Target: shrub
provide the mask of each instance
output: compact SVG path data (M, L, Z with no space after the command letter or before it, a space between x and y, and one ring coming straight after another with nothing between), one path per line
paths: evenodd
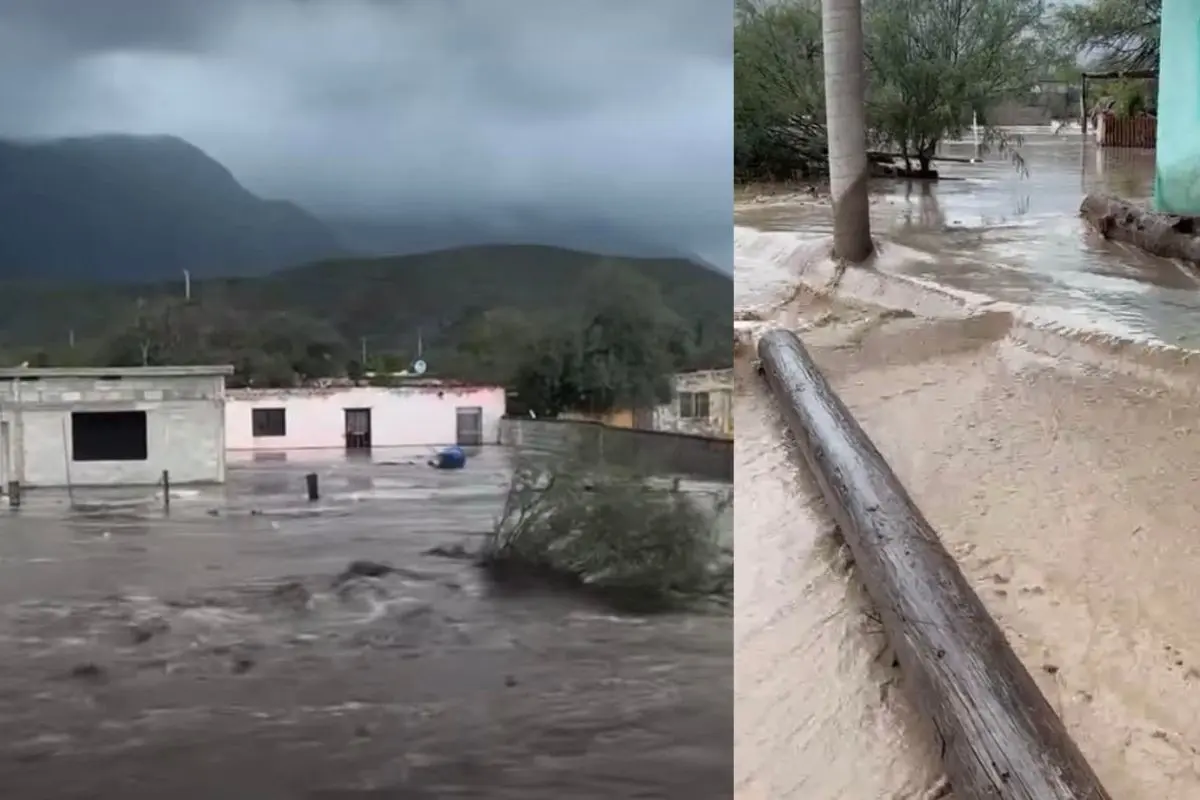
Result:
M589 590L618 605L646 610L676 607L710 597L727 597L732 591L732 564L724 556L715 524L732 499L727 495L708 506L695 494L682 490L678 480L665 481L635 470L596 465L574 453L564 457L518 456L503 510L483 551L483 564L497 577L536 576Z

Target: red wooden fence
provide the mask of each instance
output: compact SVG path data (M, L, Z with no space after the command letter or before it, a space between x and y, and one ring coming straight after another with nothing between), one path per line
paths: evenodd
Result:
M1102 147L1132 148L1155 149L1157 125L1155 116L1141 115L1133 117L1118 117L1111 112L1099 112L1095 118L1097 143Z

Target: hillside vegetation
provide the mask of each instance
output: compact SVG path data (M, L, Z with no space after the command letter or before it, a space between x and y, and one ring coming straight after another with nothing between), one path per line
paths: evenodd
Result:
M6 364L119 366L222 363L235 366L234 384L283 387L307 380L400 372L421 357L432 376L498 383L511 387L530 410L549 415L569 407L597 410L618 405L642 407L670 397L670 375L679 369L724 366L731 360L732 278L685 257L629 258L549 246L512 244L467 246L381 258L351 257L330 227L294 204L260 199L240 185L229 170L189 143L176 138L115 135L30 143L0 143L0 361ZM411 231L393 220L384 231L398 247ZM618 250L630 246L628 232L616 231L603 240ZM568 233L548 226L539 234L550 239Z
M615 375L628 363L657 375L628 390L627 402L665 393L661 377L679 369L728 366L732 350L732 279L686 260L613 258L549 247L492 245L381 259L328 261L254 278L193 280L191 301L185 299L183 281L150 285L73 285L11 284L0 287L0 341L5 360L50 365L104 365L233 363L240 381L260 385L287 385L299 379L405 368L421 353L432 375L515 385L524 380L527 395L556 394L541 406L584 405L595 408L618 402L596 388L621 382ZM548 373L602 371L588 377L590 390L533 387Z
M294 203L261 199L243 187L225 167L191 144L179 138L112 135L33 142L0 142L0 279L49 279L69 281L145 281L189 271L194 275L258 274L291 265L347 254L347 250L329 227Z

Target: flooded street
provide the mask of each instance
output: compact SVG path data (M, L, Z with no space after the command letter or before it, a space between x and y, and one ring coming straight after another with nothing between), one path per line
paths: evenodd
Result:
M748 204L738 213L739 225L772 229L737 231L738 303L755 311L756 325L793 327L925 512L1114 797L1183 800L1200 796L1200 636L1191 619L1200 597L1200 500L1196 496L1199 375L1185 352L1200 326L1200 294L1185 269L1091 240L1074 215L1085 184L1102 176L1068 169L1076 143L1026 145L1033 183L1028 206L1000 214L1018 185L1000 174L1009 167L952 165L951 175L995 174L995 184L945 183L933 189L945 222L914 219L930 202L888 190L874 206L882 275L830 269L820 206ZM879 629L839 550L815 486L787 445L782 425L747 355L738 364L737 430L738 564L736 771L739 797L925 798L940 776L932 737L896 689ZM1103 180L1148 189L1149 171L1134 158L1132 167L1107 173ZM818 223L796 234L785 231L787 214ZM816 293L796 287L806 283L830 289Z
M1089 192L1114 194L1133 201L1146 200L1153 189L1153 152L1084 147L1077 132L1055 136L1047 132L1024 132L1020 151L1028 167L1028 176L1019 175L1008 161L999 158L977 165L938 163L944 179L939 184L878 181L872 208L874 234L903 249L905 255L881 266L971 297L1016 305L1045 321L1092 329L1127 338L1200 348L1200 277L1170 261L1154 258L1120 244L1106 241L1086 230L1077 216L1080 200ZM737 252L743 267L748 259L779 260L781 249L831 234L831 219L823 203L766 199L738 205L735 224L762 231L787 232L786 240L742 242ZM746 304L747 295L778 278L761 269L757 277L741 269L738 274L739 304ZM970 145L949 145L945 154L963 157L971 155Z
M482 451L461 473L433 471L408 458L376 454L377 462L251 462L232 466L229 485L213 491L178 490L168 519L154 496L77 496L74 512L53 495L32 492L20 512L5 514L0 545L0 697L0 780L7 796L59 800L240 797L285 798L617 797L694 798L727 796L732 772L732 710L729 615L621 616L561 595L498 593L454 547L475 549L492 524L507 485L508 455L499 449ZM356 558L388 562L396 571L378 578L336 579ZM321 473L322 499L311 505L303 499L303 474L311 469Z

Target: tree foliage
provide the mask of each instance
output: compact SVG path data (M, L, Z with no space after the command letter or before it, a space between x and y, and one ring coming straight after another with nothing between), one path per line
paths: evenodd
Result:
M301 314L252 314L229 306L162 298L154 302L140 301L130 318L116 321L109 332L92 343L88 360L107 366L229 364L235 367L233 385L288 386L304 380L345 375L350 351L342 337L329 325Z
M469 306L451 325L428 331L430 376L509 386L521 407L544 417L570 410L601 413L618 408L648 408L669 399L673 373L694 366L722 366L731 360L732 346L719 350L731 323L701 316L686 319L665 300L657 282L619 261L601 263L584 275L561 305L533 309ZM377 372L374 382L388 383L389 376L408 367L416 357L417 330L387 348L370 350L366 364L361 363L360 345L324 318L296 309L245 308L233 292L203 292L194 299L161 296L138 299L118 312L100 332L71 346L10 351L5 358L35 366L111 366L229 364L235 368L231 386L287 387L313 379L345 377L363 381L369 372Z
M824 158L826 144L822 127L816 124L823 116L824 97L820 10L816 2L790 2L759 7L744 1L738 5L738 21L734 31L735 79L734 110L735 170L738 175L783 179L796 175L807 176ZM797 137L789 135L796 127L808 129L808 136Z
M826 144L822 125L824 104L820 10L816 0L795 0L761 7L745 1L739 3L734 36L734 150L735 174L743 178L764 178L782 180L823 170ZM808 135L789 135L798 127Z
M875 143L898 152L906 159L916 158L925 172L941 140L960 137L976 116L985 122L988 110L999 101L1027 93L1043 75L1051 57L1046 48L1047 28L1043 0L868 0L864 25L867 33L866 56L869 73L868 113ZM995 141L997 132L988 132Z
M541 578L585 588L619 606L640 611L667 610L704 599L729 599L733 580L732 553L722 544L718 528L733 499L728 493L714 498L682 491L677 483L664 485L641 470L599 463L579 449L546 459L526 453L517 455L505 506L481 554L482 565L496 578Z
M986 111L1004 100L1026 94L1059 62L1043 0L864 0L868 138L872 148L901 153L928 169L928 159L942 140L962 135L976 113L986 125ZM825 145L823 125L824 107L819 3L814 0L788 0L766 6L742 5L735 33L735 161L741 178L779 178L824 169ZM986 144L1007 145L995 130L988 128Z
M1161 25L1161 0L1090 0L1077 4L1065 4L1057 9L1056 15L1067 45L1077 52L1082 51L1092 58L1096 69L1120 71L1157 69L1159 65Z
M638 275L615 266L598 272L585 283L581 313L549 318L539 334L529 339L527 355L518 362L510 383L528 409L539 415L552 416L568 410L602 413L617 409L646 409L671 399L671 376L686 365L694 343L683 320L663 304L655 286Z

